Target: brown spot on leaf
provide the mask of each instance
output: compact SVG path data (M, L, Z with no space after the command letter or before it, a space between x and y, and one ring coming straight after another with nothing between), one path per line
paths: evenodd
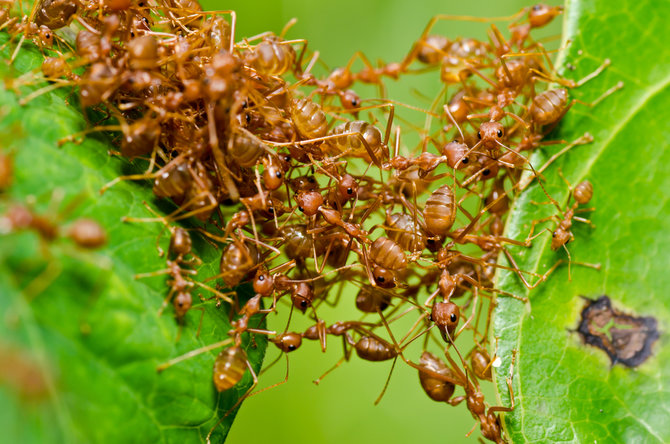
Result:
M581 319L577 329L585 343L599 348L606 352L610 358L613 365L618 363L631 367L639 366L651 355L653 343L659 338L656 319L652 317L636 317L619 311L612 307L611 301L608 296L604 295L596 300L584 298L587 302L581 313Z

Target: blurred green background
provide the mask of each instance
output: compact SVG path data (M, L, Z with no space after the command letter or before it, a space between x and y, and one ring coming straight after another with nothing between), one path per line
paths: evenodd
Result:
M464 406L453 407L430 400L420 388L417 371L400 362L396 367L387 393L379 406L373 405L383 386L391 366L391 362L371 363L354 358L332 373L318 386L311 383L342 356L341 342L330 339L325 355L316 343L306 342L301 349L290 355L290 375L287 383L249 398L242 407L228 437L228 444L281 443L335 443L478 442L479 424L471 437L464 437L476 423ZM401 61L432 16L439 14L470 15L481 17L508 16L531 4L527 1L509 0L494 2L483 0L456 1L452 0L396 1L355 1L319 2L303 0L228 1L203 0L202 4L208 9L233 9L238 13L236 40L266 31L278 33L292 17L299 19L286 36L291 39L306 38L310 49L320 51L322 61L331 68L345 65L355 51L363 51L370 60ZM396 84L388 80L389 97L419 106L427 106L411 91L415 88L430 99L439 92L438 73L432 72L424 84L424 76L409 76ZM465 36L486 39L487 25L481 23L450 21L438 23L434 30L450 37ZM330 324L338 320L360 319L354 307L355 289L344 295L337 309L321 305L317 313ZM284 380L286 360L282 358L271 370L261 376L260 386L265 387ZM284 331L286 317L273 316L268 319L269 328ZM294 316L290 330L302 331L307 324L300 316ZM376 89L355 87L363 99L375 97ZM556 37L560 31L560 19L542 34ZM491 384L484 388L489 403L496 404L496 398ZM271 345L266 356L266 365L280 353ZM418 359L420 348L410 348L409 356ZM557 47L558 39L550 47Z

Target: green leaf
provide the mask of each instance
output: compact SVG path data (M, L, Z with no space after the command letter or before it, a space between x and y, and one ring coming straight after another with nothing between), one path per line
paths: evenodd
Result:
M65 194L60 211L77 199L82 199L70 214L62 214L64 227L77 217L86 216L99 221L108 232L109 244L97 252L81 252L64 240L45 245L32 233L12 233L0 237L0 359L7 364L0 367L0 422L6 442L201 442L251 385L251 375L248 371L240 385L219 395L212 382L212 367L218 350L213 350L156 373L157 365L191 350L226 339L230 328L226 304L216 308L214 301L200 303L198 295L212 296L204 290L193 290L194 308L187 313L183 328L175 321L171 304L160 317L158 311L168 292L165 275L138 280L133 275L165 269L165 259L159 257L155 242L164 226L159 223L122 223L122 216L152 217L141 202L146 201L169 211L169 205L155 201L149 182L122 182L100 196L99 188L121 174L136 173L141 169L106 152L114 146L100 134L89 137L81 144L56 145L58 140L89 127L78 106L75 92L69 87L40 96L21 107L14 92L0 90L0 134L2 150L15 156L15 182L5 197L0 197L0 215L13 202L24 202L32 195L38 212L47 212L54 191ZM3 77L38 71L43 56L27 42L12 67L2 63ZM197 279L217 274L219 257L216 249L194 234L194 250L204 260ZM264 337L252 342L243 342L256 373L259 369L266 345ZM214 431L213 442L222 442L236 412L231 412ZM23 379L16 379L8 369L25 367ZM7 45L1 55L7 59L14 46ZM164 249L169 239L167 232L161 237ZM1 35L0 45L7 43L7 35ZM33 378L25 377L29 370L34 371Z
M590 102L621 80L625 86L592 109L577 103L567 114L555 137L571 141L589 131L594 137L594 143L574 148L545 172L547 191L565 207L569 190L558 174L560 168L571 185L587 179L594 186L593 212L585 214L597 228L576 222L572 229L576 239L567 246L574 261L602 264L600 272L572 263L572 280L568 280L568 266L562 265L542 285L529 293L512 273L501 273L498 281L504 290L530 297L529 305L509 298L500 298L495 313L494 336L499 337L498 353L504 360L497 372L496 385L505 405L510 405L505 379L509 373L513 350L518 350L513 381L516 409L505 415L505 426L514 442L670 442L670 424L667 420L670 403L670 368L667 364L670 352L664 332L670 320L668 293L670 278L667 268L670 263L670 160L667 105L670 101L670 54L665 37L670 16L670 3L647 0L614 2L606 0L576 0L568 2L565 14L564 41L571 41L562 58L566 76L576 80L591 72L608 57L613 64L601 75L569 94L583 101ZM614 365L602 350L585 344L576 331L585 302L581 295L594 300L606 293L618 311L657 318L662 338L654 343L652 356L637 368ZM526 239L532 221L558 212L554 206L534 204L548 199L536 184L519 197L507 226L507 236ZM550 233L545 231L527 251L513 250L520 269L542 273L559 259L567 259L565 250L550 250ZM537 167L557 149L549 146L532 161ZM554 229L557 222L544 225Z

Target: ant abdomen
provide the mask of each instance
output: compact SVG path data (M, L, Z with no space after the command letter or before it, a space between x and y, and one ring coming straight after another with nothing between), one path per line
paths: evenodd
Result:
M78 8L77 3L69 0L38 0L40 4L36 11L34 19L35 23L39 26L45 26L52 30L60 29L68 25L72 19L73 15L77 12Z
M593 195L593 188L592 184L588 181L583 181L576 186L573 193L574 198L576 202L580 204L584 204L589 203Z
M387 215L386 222L389 228L386 231L388 238L394 241L405 251L413 252L422 251L425 247L425 233L418 223L414 221L411 216L403 213L394 213Z
M424 371L419 370L419 377L421 386L427 395L433 400L437 402L447 402L451 397L456 389L454 384L437 378ZM455 379L456 375L440 360L434 355L428 351L424 351L421 356L420 361L421 366L431 371L445 376L450 378Z
M370 259L378 265L389 270L400 270L407 267L407 259L405 256L404 251L397 243L390 239L385 237L380 237L370 246Z
M432 193L426 202L423 212L425 222L428 233L436 236L443 237L447 234L455 221L456 213L456 204L454 194L450 185L443 185Z
M389 360L396 357L397 353L393 347L386 342L372 336L364 336L356 342L355 347L356 352L359 357L364 360L376 362Z
M567 89L561 88L556 89L551 89L540 94L535 97L530 108L530 112L534 122L540 125L545 125L553 123L562 116L564 110L568 102L568 93Z
M299 134L306 139L310 139L319 138L325 136L327 132L328 123L325 114L320 105L306 98L305 99L293 100L290 109L292 120Z
M328 141L328 145L332 147L336 153L350 152L354 156L365 157L368 153L365 143L369 148L378 158L381 157L383 138L382 132L375 126L365 121L357 120L343 123L337 126L331 131L331 135L336 136L347 134L346 136L335 137ZM361 136L366 141L361 140Z
M278 76L283 74L291 69L295 61L295 51L290 44L283 44L279 41L275 39L266 39L254 48L251 58L253 66L258 72L268 76Z
M192 178L189 172L188 165L187 163L181 162L174 167L165 171L156 177L154 182L153 191L156 196L160 198L170 197L173 198L183 196L190 187L192 182Z
M242 379L247 368L247 357L245 351L239 346L234 346L225 349L220 352L216 358L213 369L213 379L216 389L220 392L230 389L238 383Z

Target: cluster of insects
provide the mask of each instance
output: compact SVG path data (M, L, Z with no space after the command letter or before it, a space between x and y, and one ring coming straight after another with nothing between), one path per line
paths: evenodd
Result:
M147 161L145 173L121 176L101 189L103 193L122 180L151 181L156 199L171 200L175 210L162 215L148 207L147 218L126 218L127 223L161 222L170 233L165 269L151 271L137 277L166 275L169 289L161 311L171 304L178 322L184 322L196 296L230 310L232 330L221 341L161 365L162 371L196 354L223 348L213 362L213 383L218 391L230 390L249 372L257 380L242 343L242 334L264 335L284 354L297 350L304 340L317 341L325 352L329 338L342 338L345 352L339 364L350 359L352 349L365 361L401 360L418 371L421 387L432 400L456 405L464 401L487 440L504 442L499 413L514 409L510 380L511 407L489 406L479 385L492 379L492 368L498 361L489 338L490 317L497 297L525 298L494 288L494 275L500 267L513 271L528 289L540 284L563 260L541 274L520 269L509 246L528 247L541 232L534 234L535 224L523 239L509 239L503 233L510 201L540 175L553 161L572 147L592 141L588 134L572 142L545 139L574 103L568 92L602 72L609 61L578 83L558 76L544 46L531 35L562 12L562 8L536 4L509 19L508 36L491 23L487 42L465 37L453 39L430 32L437 21L460 18L437 15L428 25L402 61L375 66L359 53L345 66L317 76L319 53L308 51L306 39L287 39L288 25L279 35L269 32L236 41L234 11L203 11L197 0L41 0L25 15L8 1L0 9L0 26L18 47L31 40L45 53L40 72L10 80L6 85L19 91L24 85L47 81L48 85L21 97L24 103L52 89L69 88L77 93L81 107L101 110L108 118L61 141L72 144L91 132L108 131L118 142L118 156ZM384 82L417 72L436 71L443 89L426 109L400 103L387 97ZM591 198L593 186L583 181L571 193L575 203L564 209L547 193L558 209L551 247L567 249L573 221L589 222L575 215ZM192 278L201 262L192 245L193 232L221 249L220 273L204 283ZM281 309L305 316L311 326L303 331L272 331L255 321ZM423 113L427 125L412 129L420 143L405 147L400 125L394 120L397 106ZM318 314L322 304L352 303L361 314L357 320L326 321ZM528 161L530 153L553 144L565 144L538 170ZM380 97L362 100L354 89L361 84L379 85ZM471 334L475 346L465 354L456 347L462 334ZM409 357L406 348L415 341L423 342L423 354ZM253 288L253 296L245 301L234 290L243 284ZM394 326L413 315L412 328L401 332ZM4 157L0 159L0 188L7 176ZM68 39L60 29L75 30L75 39ZM502 254L509 265L497 263Z

